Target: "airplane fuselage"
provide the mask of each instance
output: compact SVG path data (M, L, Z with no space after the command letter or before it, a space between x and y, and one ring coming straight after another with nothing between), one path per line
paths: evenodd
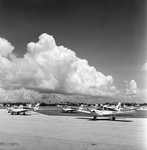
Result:
M97 110L93 109L92 111L91 109L91 113L94 115L99 116L103 116L116 114L116 111L102 110Z
M25 116L25 112L29 111L26 109L17 109L11 108L10 113L11 111L11 115L16 114L18 114L23 113Z

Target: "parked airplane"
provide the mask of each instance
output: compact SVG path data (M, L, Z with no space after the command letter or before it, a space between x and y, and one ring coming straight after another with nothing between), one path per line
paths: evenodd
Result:
M137 110L139 108L134 106L129 106L123 105L123 109L122 107L121 110Z
M22 106L20 107L21 106L17 107L10 107L10 109L8 110L11 114L11 115L15 114L20 115L18 114L23 113L24 116L26 112L31 111L37 111L35 110L39 109L39 107L40 103L38 103L34 106L36 107L30 108L23 108Z
M81 109L78 110L78 112L88 113L93 115L93 120L96 120L97 117L108 117L112 120L115 120L115 116L122 114L121 115L129 114L135 111L133 110L121 111L120 109L121 105L120 101L117 106L115 108L103 107L99 108L98 106L98 108L90 109L88 108L83 110Z
M82 108L78 107L76 107L70 106L64 107L58 104L58 106L61 110L62 112L67 113L69 112L72 113Z

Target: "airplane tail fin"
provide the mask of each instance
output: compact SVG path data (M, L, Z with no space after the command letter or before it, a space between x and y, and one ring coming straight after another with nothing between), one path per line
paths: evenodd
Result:
M40 103L37 103L34 108L34 111L38 110L40 105Z
M62 112L64 112L63 106L62 106L58 104L57 106L61 109Z
M60 109L62 106L58 104L59 105L57 105Z
M79 108L79 110L83 109L84 107L82 104Z
M23 109L23 105L19 105L18 109L19 107L19 109Z
M120 110L121 107L121 103L119 102L115 109L118 110Z

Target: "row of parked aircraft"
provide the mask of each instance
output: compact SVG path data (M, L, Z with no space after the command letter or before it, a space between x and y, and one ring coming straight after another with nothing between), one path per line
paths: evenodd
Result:
M117 119L115 117L118 115L124 115L129 114L134 112L137 108L133 107L128 107L124 106L122 109L121 104L120 101L116 106L112 106L102 105L102 104L98 106L99 105L97 105L93 107L89 107L82 105L80 107L76 107L70 106L64 107L60 105L57 106L63 111L61 112L71 112L69 113L78 112L90 114L93 116L93 120L96 120L97 117L109 117L109 119L113 120ZM35 111L39 109L40 103L38 103L33 107L32 108L29 104L29 106L25 106L21 105L19 106L7 107L8 113L11 113L11 115L16 114L18 115L22 113L24 116L26 112L31 111Z
M84 105L81 105L79 108L70 106L64 107L60 105L57 106L63 111L61 112L71 112L69 113L76 112L80 112L90 114L93 116L93 120L96 120L97 117L109 117L109 119L113 120L117 119L115 117L118 115L124 115L133 113L137 108L133 107L128 107L124 106L122 109L120 101L117 106L110 106L102 105L102 104L99 106L95 106L91 108L89 107L84 107Z

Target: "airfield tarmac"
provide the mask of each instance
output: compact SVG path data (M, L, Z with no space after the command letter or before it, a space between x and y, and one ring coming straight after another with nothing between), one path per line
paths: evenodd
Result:
M7 113L6 109L0 109L0 150L147 150L147 129L146 131L147 124L147 118L118 118L116 121L104 120L103 119L94 121L91 120L91 116L61 116L45 115L35 112L28 112L27 115L11 115Z

